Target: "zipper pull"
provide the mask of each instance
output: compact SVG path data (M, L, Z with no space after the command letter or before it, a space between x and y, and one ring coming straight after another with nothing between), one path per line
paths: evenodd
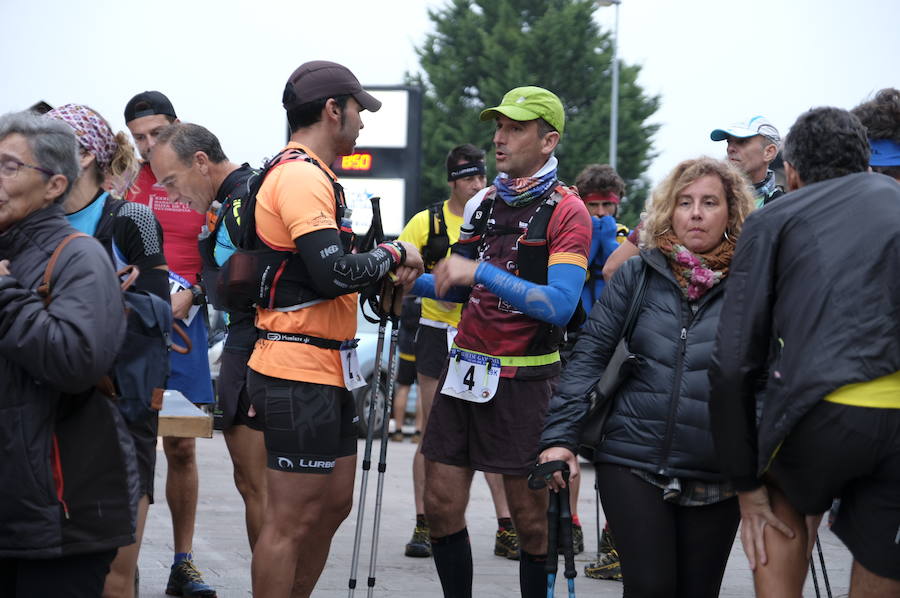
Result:
M680 335L681 340L686 340L686 328L682 328L681 333L681 337Z

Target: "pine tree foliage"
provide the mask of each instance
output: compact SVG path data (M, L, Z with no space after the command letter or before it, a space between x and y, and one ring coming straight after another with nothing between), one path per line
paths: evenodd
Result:
M423 173L421 207L447 196L445 156L453 146L469 142L487 150L489 177L495 172L491 147L493 124L479 122L479 111L497 104L508 89L525 85L543 86L557 94L565 106L567 121L557 155L560 161L560 179L572 184L580 170L588 164L608 162L612 50L612 34L600 30L592 18L596 6L592 0L449 0L444 7L428 12L434 27L418 50L422 72L408 77L408 83L423 86ZM628 185L628 199L622 206L619 219L634 225L647 193L645 171L653 157L652 138L659 125L647 123L659 106L659 97L647 95L637 83L640 66L620 63L618 170Z

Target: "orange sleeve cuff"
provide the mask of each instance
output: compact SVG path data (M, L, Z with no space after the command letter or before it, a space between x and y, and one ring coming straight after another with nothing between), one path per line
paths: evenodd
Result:
M587 259L584 255L572 252L558 252L549 256L548 265L549 266L556 264L570 264L578 266L587 270Z

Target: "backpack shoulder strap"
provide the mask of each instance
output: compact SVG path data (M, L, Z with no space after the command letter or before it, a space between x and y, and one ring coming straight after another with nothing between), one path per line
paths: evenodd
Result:
M489 217L492 211L492 207L496 197L496 189L492 187L485 195L472 217L470 223L474 228L472 237L477 237L483 235L487 229Z
M46 308L51 303L52 299L51 279L56 264L64 248L74 239L80 237L88 237L90 236L80 232L76 232L67 236L58 244L46 266L41 284L37 287L36 291L43 301Z
M426 271L430 271L437 262L445 257L450 246L450 243L443 211L444 202L437 202L428 206L428 234L426 243L423 249L423 256L426 266Z

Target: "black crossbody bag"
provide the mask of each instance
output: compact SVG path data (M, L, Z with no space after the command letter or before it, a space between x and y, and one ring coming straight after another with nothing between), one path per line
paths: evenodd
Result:
M593 461L595 451L602 440L603 429L612 409L615 395L623 382L629 377L638 358L629 348L638 313L641 307L648 282L647 265L642 263L636 291L631 300L624 324L622 335L608 363L603 375L592 390L591 407L582 425L578 445L578 454L587 459Z

